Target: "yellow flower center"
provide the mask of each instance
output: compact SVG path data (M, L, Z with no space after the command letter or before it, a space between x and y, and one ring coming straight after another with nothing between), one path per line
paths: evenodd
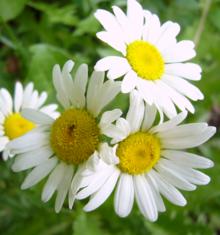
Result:
M128 61L133 69L138 75L141 78L148 80L155 80L160 79L164 72L164 61L161 54L155 46L147 42L140 40L138 40L131 43L127 46L127 52L126 57Z
M68 164L72 164L76 165L82 163L88 159L94 152L97 149L99 141L100 131L96 121L86 110L76 109L69 109L64 112L53 124L51 133L50 138L51 146L58 158Z
M160 158L160 150L161 148L159 139L155 136L151 134L142 132L138 132L136 133L131 135L126 138L126 139L119 143L116 153L120 160L120 162L118 166L122 172L123 172L134 175L145 173L149 171L156 164Z
M35 127L35 124L26 119L22 117L20 113L12 113L5 119L4 126L5 135L11 140L12 140L21 136L25 134L31 130Z

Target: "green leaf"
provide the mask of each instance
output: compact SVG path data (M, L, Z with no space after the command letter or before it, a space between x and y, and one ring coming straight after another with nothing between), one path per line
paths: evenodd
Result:
M77 209L77 215L74 221L73 225L74 235L103 235L103 232L100 225L100 219L96 216L89 214L85 213L80 206L78 211Z
M93 34L95 35L96 31L97 33L100 26L98 22L93 15L93 14L83 20L79 22L77 29L74 33L74 36L80 36L86 33Z
M71 59L69 55L64 50L45 44L37 44L32 46L31 45L30 49L32 56L28 70L28 74L26 80L27 81L32 81L34 82L36 87L40 90L46 90L48 93L50 100L55 100L55 96L53 87L52 82L52 69L55 64L59 64L62 66L65 62L66 60Z
M58 6L57 4L53 4L39 3L35 3L33 2L29 4L29 5L37 10L44 12L47 16L50 23L60 23L71 26L74 26L77 22L78 21L74 14L75 12L75 8L73 4L66 5L62 6Z
M11 20L15 18L21 13L25 6L25 4L30 0L1 0L0 3L0 18L5 21Z

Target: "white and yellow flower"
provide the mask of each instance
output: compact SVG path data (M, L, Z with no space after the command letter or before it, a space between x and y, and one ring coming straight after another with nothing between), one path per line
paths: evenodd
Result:
M80 180L80 173L85 164L98 149L101 142L101 136L117 118L121 115L121 111L117 109L105 112L100 116L102 109L113 100L120 91L120 82L108 81L104 83L104 73L94 71L88 83L88 65L82 64L78 69L73 80L70 72L75 64L71 61L68 61L61 70L59 66L55 65L53 71L53 81L57 94L57 99L65 109L56 120L42 112L29 109L23 110L22 115L32 122L37 124L37 128L25 135L10 142L7 147L11 153L17 155L14 163L12 169L17 172L33 168L25 179L21 187L23 189L29 188L36 184L49 175L48 179L43 189L42 196L42 201L47 202L57 190L55 205L55 211L59 212L68 193L69 193L69 207L72 208L75 198L74 192L77 191Z
M186 109L194 114L194 108L188 98L194 101L203 99L203 95L198 88L188 82L187 80L200 80L201 76L201 70L200 66L194 63L186 62L191 59L196 55L193 42L188 40L184 40L177 42L176 37L180 31L180 26L176 23L168 21L161 25L160 21L157 15L153 14L149 11L143 9L141 5L136 0L127 0L127 16L118 6L113 6L113 14L105 10L97 10L95 16L102 25L106 31L97 32L97 37L121 53L121 56L108 56L98 61L95 66L95 70L100 71L108 71L107 75L109 79L116 79L123 76L121 89L124 94L136 89L143 98L149 105L154 104L170 118L174 117L177 114L175 104L182 112Z
M84 208L85 211L91 211L102 205L111 194L115 188L114 203L115 212L122 217L128 216L132 209L135 200L141 212L145 217L151 221L156 221L158 217L158 212L165 212L165 206L161 195L167 199L172 203L179 206L183 206L187 203L185 199L178 189L189 191L195 190L197 185L207 185L211 179L206 175L196 169L203 169L213 167L213 162L206 158L184 151L187 149L201 145L214 135L216 129L204 123L180 124L187 116L187 111L181 113L174 118L158 125L153 126L157 112L155 107L147 105L137 93L137 91L132 91L130 97L130 106L126 118L119 118L111 129L107 135L112 138L111 143L113 147L108 146L106 143L101 146L100 152L93 156L92 160L87 165L87 169L81 174L85 176L82 182L81 189L75 198L82 199L91 196L89 201Z
M7 151L4 151L7 144L12 140L27 133L27 132L31 130L35 127L34 123L22 117L21 114L22 109L26 108L30 108L42 111L52 117L56 117L60 114L56 110L58 105L54 104L46 105L45 104L47 97L47 93L45 92L39 93L36 89L35 91L33 83L29 83L26 87L23 87L21 83L17 81L15 88L14 98L12 98L9 92L4 88L0 88L0 152L3 152L3 157L5 161L9 157L13 157L13 155L9 155Z

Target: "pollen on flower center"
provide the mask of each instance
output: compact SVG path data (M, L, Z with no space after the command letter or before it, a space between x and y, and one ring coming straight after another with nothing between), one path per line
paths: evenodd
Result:
M128 61L133 69L138 75L141 78L148 80L155 80L160 79L162 75L164 72L164 61L161 54L155 46L145 41L140 40L136 40L128 45L127 48L127 52L126 57Z
M74 164L74 165L82 163L88 159L98 147L100 131L95 119L86 110L80 109L69 109L64 112L54 123L52 126L52 129L50 137L50 141L52 148L59 159L69 164Z
M126 138L126 139L119 143L116 153L120 160L120 162L118 166L123 172L134 175L148 172L158 161L160 158L160 148L161 148L159 139L155 136L151 134L143 132L138 132L136 133L131 135Z
M6 117L4 124L4 128L5 134L10 140L12 140L21 136L25 134L31 130L35 127L35 124L26 119L22 117L20 113L13 113Z

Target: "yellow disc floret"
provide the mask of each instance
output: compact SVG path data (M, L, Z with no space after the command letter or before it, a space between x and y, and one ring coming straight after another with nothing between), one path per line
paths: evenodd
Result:
M22 117L20 113L13 113L6 117L4 124L4 128L5 134L10 140L12 140L21 136L25 134L31 130L35 127L35 124L26 119Z
M138 75L140 78L148 80L155 80L160 79L164 72L164 61L161 54L155 46L145 41L139 40L138 40L131 43L127 46L127 52L126 57L128 61L133 69Z
M160 142L158 138L154 135L147 133L142 132L138 132L136 133L131 135L126 138L126 139L119 143L116 153L120 160L120 162L118 166L121 170L123 172L134 175L148 172L158 161L160 158Z
M82 163L88 159L94 152L97 149L99 141L99 135L100 131L96 121L94 117L85 110L79 109L69 109L64 112L54 123L52 127L51 135L50 136L50 140L52 148L59 159L69 164L74 164L74 165Z

